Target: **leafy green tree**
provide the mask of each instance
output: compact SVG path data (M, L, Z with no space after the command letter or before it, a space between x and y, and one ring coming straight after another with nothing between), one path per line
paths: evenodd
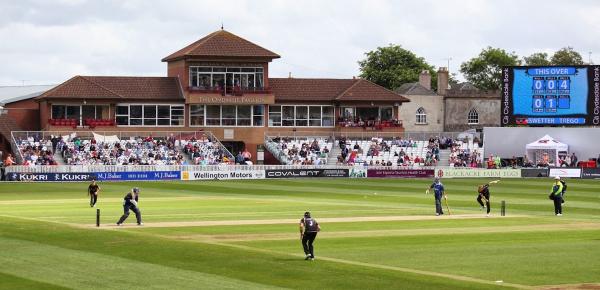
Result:
M554 65L583 65L584 63L582 56L576 51L571 47L565 47L555 52L551 59L551 63Z
M471 82L476 87L483 90L495 90L500 88L501 84L501 74L503 66L511 66L518 65L521 63L518 56L515 52L507 52L504 50L499 48L487 47L481 51L479 55L461 64L460 71L467 81Z
M360 67L360 77L389 89L393 90L405 83L417 82L419 78L419 74L424 70L428 70L432 78L432 88L437 87L437 75L434 70L433 66L429 65L424 58L419 57L412 52L403 48L399 45L391 44L385 47L378 47L376 50L365 53L366 58L357 62Z
M548 53L542 52L536 52L538 53L534 53L529 56L525 57L523 57L525 65L530 66L546 66L551 65L551 60L550 62Z

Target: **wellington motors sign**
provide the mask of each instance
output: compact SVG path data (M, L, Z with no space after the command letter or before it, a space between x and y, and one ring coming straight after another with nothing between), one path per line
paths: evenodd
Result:
M442 169L440 168L435 170L435 177L446 178L521 178L521 169L485 169L463 168L452 168Z
M249 170L247 171L183 171L181 177L182 180L218 180L241 179L265 179L265 170Z

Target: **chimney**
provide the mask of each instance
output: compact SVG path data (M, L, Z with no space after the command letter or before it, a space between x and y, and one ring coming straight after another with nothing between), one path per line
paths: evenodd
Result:
M420 73L419 78L419 84L429 90L431 89L431 76L428 70L424 70Z
M289 72L288 78L292 78L292 74L293 73Z
M449 73L447 68L445 67L440 67L437 73L438 74L437 83L437 93L440 95L445 95L448 88L449 82Z

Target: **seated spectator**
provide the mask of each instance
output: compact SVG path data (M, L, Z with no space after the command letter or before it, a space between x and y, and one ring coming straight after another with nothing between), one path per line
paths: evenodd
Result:
M9 153L4 161L4 164L6 167L14 165L15 163L13 159L11 154Z

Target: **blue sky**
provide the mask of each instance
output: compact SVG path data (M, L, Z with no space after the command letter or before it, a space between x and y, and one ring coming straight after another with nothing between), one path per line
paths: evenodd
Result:
M600 29L600 1L514 1L477 1L473 0L451 1L333 1L176 1L86 1L82 0L24 1L0 1L0 85L41 84L60 83L74 75L115 75L166 76L166 64L159 62L161 58L217 29L223 24L227 30L267 48L283 56L272 63L270 76L276 76L315 77L348 78L359 74L357 61L364 58L364 53L390 43L399 44L420 56L436 67L447 65L447 59L451 57L450 70L456 73L461 63L476 55L486 46L500 47L523 56L538 51L551 52L566 46L573 46L588 61L588 52L593 52L592 59L600 63L600 43L596 34Z

